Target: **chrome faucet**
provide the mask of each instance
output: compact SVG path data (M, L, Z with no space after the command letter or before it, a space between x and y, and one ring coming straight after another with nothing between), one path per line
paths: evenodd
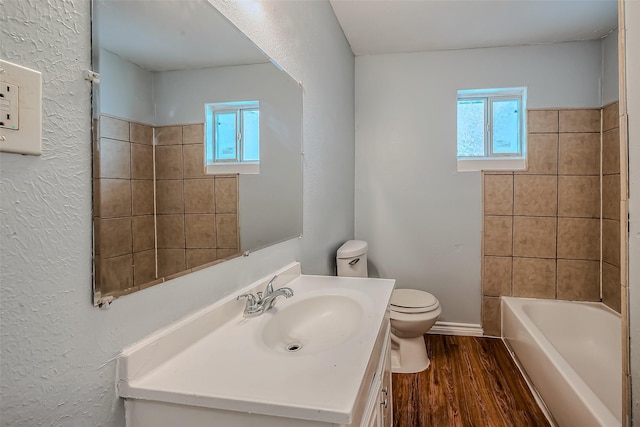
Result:
M272 308L274 305L277 297L282 296L289 299L293 294L293 290L287 287L280 288L274 291L273 287L273 283L278 276L276 274L268 283L264 291L265 292L258 292L254 295L250 293L241 295L237 297L237 301L243 298L247 299L243 315L246 318L255 317L260 315Z

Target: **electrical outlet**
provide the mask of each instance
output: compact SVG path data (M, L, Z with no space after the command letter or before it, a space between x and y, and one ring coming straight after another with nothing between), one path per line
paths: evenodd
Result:
M0 151L12 153L42 155L42 74L37 71L0 59Z
M19 130L19 87L4 81L0 81L0 128L4 128L14 130Z

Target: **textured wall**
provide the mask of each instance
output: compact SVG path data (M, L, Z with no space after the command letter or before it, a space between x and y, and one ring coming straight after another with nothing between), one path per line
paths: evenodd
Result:
M219 7L298 80L305 82L304 107L305 173L304 238L279 245L122 298L105 311L91 306L91 228L90 89L81 72L90 66L89 1L78 0L3 0L0 7L0 36L2 40L1 58L43 71L43 155L39 157L0 153L0 424L8 426L124 426L124 408L114 391L115 357L127 345L297 258L307 272L330 273L334 249L344 240L353 237L353 57L327 2L307 3L272 2L244 4L246 8L221 0Z

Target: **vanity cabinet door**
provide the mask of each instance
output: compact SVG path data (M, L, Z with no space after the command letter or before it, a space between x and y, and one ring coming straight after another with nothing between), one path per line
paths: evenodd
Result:
M379 407L375 408L370 417L366 425L366 427L381 427L383 426L382 421L382 413Z
M392 376L390 355L391 355L390 347L389 344L386 348L384 358L384 368L382 382L382 388L380 394L381 402L380 406L382 417L380 425L384 427L393 427L393 415L392 392Z

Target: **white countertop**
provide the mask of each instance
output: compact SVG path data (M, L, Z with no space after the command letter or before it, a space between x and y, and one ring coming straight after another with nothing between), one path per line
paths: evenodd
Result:
M395 281L383 279L364 279L318 276L298 276L285 285L294 290L294 296L288 299L280 298L273 309L258 317L246 319L242 317L243 302L236 303L233 297L226 304L226 311L233 304L236 314L182 349L165 350L171 345L157 345L160 338L180 334L180 326L124 351L120 361L118 387L120 397L151 400L196 406L344 424L350 423L368 362L385 315ZM262 326L277 312L300 300L318 295L346 295L359 299L365 309L361 324L353 335L343 343L323 351L305 353L304 348L298 352L288 353L269 348L261 337ZM127 357L136 357L135 352L144 354L142 363L138 360L128 365ZM148 370L144 366L144 359L151 360ZM219 304L218 310L224 309L224 304ZM148 346L160 348L150 351ZM199 316L212 315L210 311Z

